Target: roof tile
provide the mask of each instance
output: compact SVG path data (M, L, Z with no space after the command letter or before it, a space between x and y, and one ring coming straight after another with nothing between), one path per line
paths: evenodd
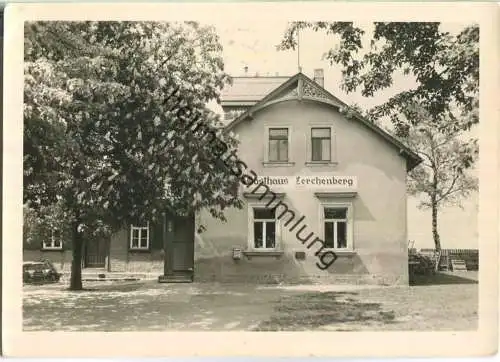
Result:
M247 101L255 102L259 101L272 91L288 80L291 77L285 76L279 76L277 77L232 77L233 84L225 87L222 92L221 99L222 102L236 102L240 101L249 102Z

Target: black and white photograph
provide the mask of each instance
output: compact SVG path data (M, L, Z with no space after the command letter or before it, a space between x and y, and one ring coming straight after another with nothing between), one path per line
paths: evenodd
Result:
M227 332L253 332L251 336L278 335L282 332L330 332L332 348L341 348L336 336L352 339L362 332L447 332L458 339L457 333L494 333L498 316L481 307L480 284L488 272L489 307L497 305L497 193L484 197L484 190L496 190L496 173L488 165L498 166L496 148L486 134L496 132L496 113L488 117L489 98L483 92L483 47L492 27L482 26L490 10L479 6L453 19L437 6L434 14L406 20L359 16L359 5L336 16L332 5L290 8L255 3L236 14L220 4L191 4L192 13L179 10L177 17L157 18L154 8L123 4L120 11L94 5L45 11L43 5L5 9L18 43L10 61L23 57L15 77L19 87L9 106L16 120L4 119L4 125L16 130L11 140L5 131L5 154L17 155L15 163L4 162L6 171L16 175L9 186L17 189L7 203L16 211L3 221L15 257L4 275L20 291L19 333L68 332ZM487 354L496 351L494 340L475 350ZM147 15L134 17L134 9ZM489 319L492 327L480 323Z

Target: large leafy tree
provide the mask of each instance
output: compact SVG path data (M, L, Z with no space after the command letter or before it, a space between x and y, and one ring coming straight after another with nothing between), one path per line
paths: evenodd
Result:
M186 124L195 121L207 130L214 130L227 146L228 152L236 148L236 139L219 131L220 120L205 106L210 100L219 100L220 90L229 78L224 72L219 41L214 29L194 23L118 22L36 22L25 25L24 182L24 200L35 210L45 205L61 202L70 219L73 238L73 257L70 289L82 289L81 270L82 247L85 233L105 225L114 230L138 218L156 220L167 210L178 214L192 213L206 207L213 216L224 220L224 208L242 206L236 192L238 181L230 171L232 160L221 161L219 143L205 141L200 133L186 131ZM170 186L170 195L165 192L167 182Z
M32 247L41 248L43 241L48 241L52 237L51 233L55 230L64 230L68 228L63 210L59 209L57 203L42 207L44 210L34 210L26 206L23 207L23 247Z
M420 107L413 107L412 114L418 116L418 126L411 128L406 141L421 157L423 161L409 173L408 188L410 195L421 196L419 207L431 210L432 233L436 250L441 250L441 242L438 227L438 211L445 206L460 206L462 200L478 189L477 178L471 174L470 170L478 159L478 147L477 140L468 136L465 132L454 130L438 131L426 111Z
M336 40L338 45L325 50L325 58L333 65L340 66L343 77L342 88L348 92L359 90L365 97L373 97L378 91L391 87L395 74L400 73L412 76L416 81L416 86L412 89L402 90L383 103L370 110L370 117L376 119L384 117L390 118L398 135L406 137L410 126L417 122L417 116L402 117L403 112L411 104L417 103L424 107L439 130L452 127L461 130L467 130L478 121L479 61L479 27L475 25L465 27L457 35L444 31L440 23L408 22L375 22L372 33L350 22L290 22L278 49L294 49L297 45L297 36L299 31L306 29L326 34Z

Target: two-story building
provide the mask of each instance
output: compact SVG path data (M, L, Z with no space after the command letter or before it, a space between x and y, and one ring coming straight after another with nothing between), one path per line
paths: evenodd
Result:
M240 193L245 205L243 209L226 209L226 224L204 212L194 217L195 222L166 220L158 224L131 225L107 240L88 242L85 248L83 266L105 272L163 273L165 259L171 269L200 281L323 283L382 283L387 284L408 283L406 173L420 162L420 158L402 143L374 124L358 116L346 118L341 111L345 104L324 89L323 70L316 70L313 80L301 73L291 77L237 77L222 93L222 105L228 130L237 134L240 141L238 157L257 178L251 186L241 185ZM71 246L52 233L52 237L42 243L42 247L25 248L25 259L48 258L63 270L69 270L71 259ZM198 234L194 224L203 225L205 230ZM270 188L258 186L259 181Z
M275 195L266 195L265 187L241 187L241 194L247 203L243 210L227 210L227 223L223 224L204 214L198 216L198 222L206 225L206 231L197 237L195 274L198 278L220 280L251 281L382 283L387 284L408 283L406 173L420 162L420 158L402 143L374 124L360 117L344 117L340 110L347 105L324 89L323 70L315 70L314 80L300 73L292 77L242 77L233 79L233 85L224 90L222 104L228 122L227 128L237 134L240 140L239 157ZM270 196L276 199L269 208Z

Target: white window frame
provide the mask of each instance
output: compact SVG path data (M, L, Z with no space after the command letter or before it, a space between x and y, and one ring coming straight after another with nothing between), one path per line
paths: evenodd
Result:
M332 219L326 219L324 216L324 208L347 208L347 218L345 219L347 222L346 228L346 232L347 244L345 248L337 248L335 241L333 248L329 247L324 249L342 252L343 251L354 251L354 246L353 237L354 221L353 212L354 210L352 202L320 202L319 214L320 226L322 238L323 242L325 239L325 222ZM342 219L334 219L340 221ZM337 226L335 223L335 229Z
M265 125L265 133L264 137L265 143L265 148L264 161L265 163L282 164L287 164L292 163L292 147L291 143L292 137L292 127L289 125L283 124L278 124L274 125ZM288 130L288 161L277 161L269 159L269 142L270 130L275 128L283 128Z
M306 134L306 145L307 153L306 162L309 164L337 164L337 146L335 128L330 122L329 124L310 124L309 127L308 134ZM330 161L313 161L312 158L313 154L312 149L312 130L316 128L330 128Z
M278 251L280 247L281 229L281 225L276 215L274 220L268 219L254 219L254 209L267 209L265 200L259 203L257 202L248 203L248 251L259 251L263 252L270 251ZM254 238L254 222L257 221L269 222L273 221L275 224L275 247L271 248L264 247L258 248L255 247ZM265 239L263 241L263 245L267 245ZM265 234L265 226L264 228L263 236Z
M149 221L148 223L147 221L146 226L138 226L131 224L130 227L129 250L149 250L150 244L150 232ZM138 246L133 246L133 234L136 229L138 232L138 237L139 239ZM142 237L142 232L146 232L147 238L146 237L147 244L145 247L140 245Z
M51 228L51 233L50 244L47 243L46 240L43 240L42 245L42 249L45 250L62 250L63 248L63 235L62 230L59 239L60 246L55 246L56 238L55 234L56 228Z

